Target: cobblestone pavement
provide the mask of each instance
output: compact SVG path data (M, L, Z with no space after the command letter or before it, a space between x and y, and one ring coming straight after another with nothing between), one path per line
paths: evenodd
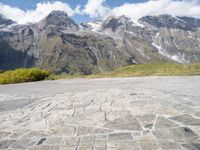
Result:
M49 81L11 85L4 85L0 86L0 149L18 150L22 150L26 149L31 150L181 150L200 150L200 77L145 77L143 78L126 78L104 79L84 79Z

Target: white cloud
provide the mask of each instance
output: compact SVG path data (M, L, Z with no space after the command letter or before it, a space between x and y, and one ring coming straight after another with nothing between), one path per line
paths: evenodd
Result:
M86 14L90 16L91 17L103 17L109 15L110 15L111 11L111 9L107 6L105 6L105 1L107 0L88 0L88 1L83 10L82 9L83 14Z
M121 6L117 7L112 10L114 14L118 15L122 15L123 14L129 17L134 18L139 18L143 16L150 15L166 14L170 14L176 16L184 16L199 17L200 19L200 5L198 1L196 0L150 0L150 1L143 3L127 3Z
M88 0L87 4L84 6L79 5L74 9L70 7L67 3L62 2L58 0L58 1L38 3L35 9L29 10L22 10L16 7L12 7L8 5L6 5L0 2L0 14L2 14L15 21L19 23L36 22L37 22L42 19L46 16L53 10L61 10L67 12L69 16L72 16L77 14L88 15L94 18L99 17L103 17L111 15L121 16L122 15L135 19L137 19L143 16L150 15L166 14L170 14L176 16L187 16L200 18L200 0L150 0L146 2L134 3L124 3L123 5L116 7L112 8L107 5L106 4L106 0Z
M170 14L176 16L185 16L196 17L200 18L200 1L198 0L150 0L146 2L136 3L124 3L123 5L111 9L105 5L105 0L88 0L88 2L85 7L84 12L92 17L102 17L107 15L110 14L118 16L123 15L135 19L137 19L143 16L150 15L166 14ZM107 11L101 11L102 9Z
M80 8L79 6L74 10L66 3L65 3L58 1L53 1L55 2L50 2L38 3L35 10L27 10L25 11L20 9L16 7L12 7L8 5L3 5L5 4L0 3L0 14L2 14L15 21L22 24L29 22L37 22L44 18L46 16L53 10L61 10L67 12L69 16L73 16L76 13L80 12Z

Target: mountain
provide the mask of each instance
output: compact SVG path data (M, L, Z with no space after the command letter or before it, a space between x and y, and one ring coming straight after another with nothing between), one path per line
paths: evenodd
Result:
M186 17L176 17L169 15L159 15L157 16L146 16L139 19L140 20L138 21L147 26L151 25L154 29L154 27L159 28L174 28L183 30L187 31L196 30L199 26L200 28L200 20L198 19Z
M74 32L79 30L79 26L68 16L68 14L62 11L52 11L50 14L38 23L38 27L41 29L42 29L46 28L50 26L58 28L58 27L62 28L66 31L70 32Z
M52 11L47 17L35 24L31 24L19 25L4 17L0 18L0 24L4 24L0 29L0 70L14 69L20 67L31 67L35 66L41 68L50 69L58 73L66 72L67 73L76 73L89 74L97 72L103 72L113 68L126 65L162 61L182 63L192 63L200 60L200 19L185 17L176 17L168 15L148 16L143 17L138 20L133 20L124 16L117 17L111 16L96 21L83 23L79 25L74 22L65 12L59 11ZM1 23L3 19L5 23Z
M139 18L139 22L145 25L145 27L150 29L156 31L156 35L152 36L153 43L152 43L154 47L156 47L159 51L159 53L178 62L183 63L192 63L200 60L200 35L199 37L200 30L200 19L191 18L187 17L175 17L168 15L160 15L158 16L147 16L140 19Z
M0 28L2 28L9 25L16 23L10 19L6 18L5 16L0 14Z
M134 22L130 19L123 16L119 17L109 17L102 21L94 22L91 27L92 22L87 23L90 28L89 29L109 36L115 38L117 37L122 39L129 43L124 45L132 45L132 50L134 48L140 52L142 52L141 48L136 46L141 43L143 46L146 41L149 49L153 47L153 49L158 51L158 53L167 58L175 61L181 63L192 63L200 60L200 19L185 17L176 17L169 15L159 15L157 16L146 16L141 18L137 21ZM130 35L135 40L133 41L130 40ZM148 53L144 55L148 57ZM143 40L139 42L136 40Z

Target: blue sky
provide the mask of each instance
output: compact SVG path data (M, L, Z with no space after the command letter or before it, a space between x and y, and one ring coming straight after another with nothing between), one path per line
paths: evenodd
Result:
M23 10L35 9L36 8L36 4L39 3L49 1L56 1L54 0L0 0L1 3L9 5L13 7L17 7ZM135 3L144 2L148 0L108 0L105 2L105 6L106 5L113 8L121 5L125 3ZM67 3L73 8L74 8L78 5L84 6L87 2L87 0L58 0L65 3ZM72 17L75 21L79 23L92 20L94 20L97 18L91 18L87 15L78 15L78 14Z
M46 16L53 10L60 10L64 11L78 23L93 20L111 15L115 16L119 16L124 15L134 20L136 20L144 16L149 15L169 14L175 16L186 16L200 18L200 0L0 0L0 13L13 20L21 24L29 22L38 22Z
M54 1L52 0L0 0L0 2L5 3L3 4L7 4L11 6L15 6L25 10L28 9L34 9L37 3L41 2L50 1ZM114 7L122 5L122 4L127 2L128 3L133 3L144 2L148 0L107 0L106 3L108 5L111 7ZM83 5L85 5L87 2L87 0L58 0L70 4L71 7L75 7L80 4Z

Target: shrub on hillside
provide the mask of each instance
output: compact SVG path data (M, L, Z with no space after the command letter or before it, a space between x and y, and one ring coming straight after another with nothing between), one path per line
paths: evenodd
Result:
M9 71L6 71L2 73L0 73L0 84L10 84L15 83L30 82L43 80L48 77L51 73L49 71L43 70L36 68L30 68L28 69L22 68L18 69Z

